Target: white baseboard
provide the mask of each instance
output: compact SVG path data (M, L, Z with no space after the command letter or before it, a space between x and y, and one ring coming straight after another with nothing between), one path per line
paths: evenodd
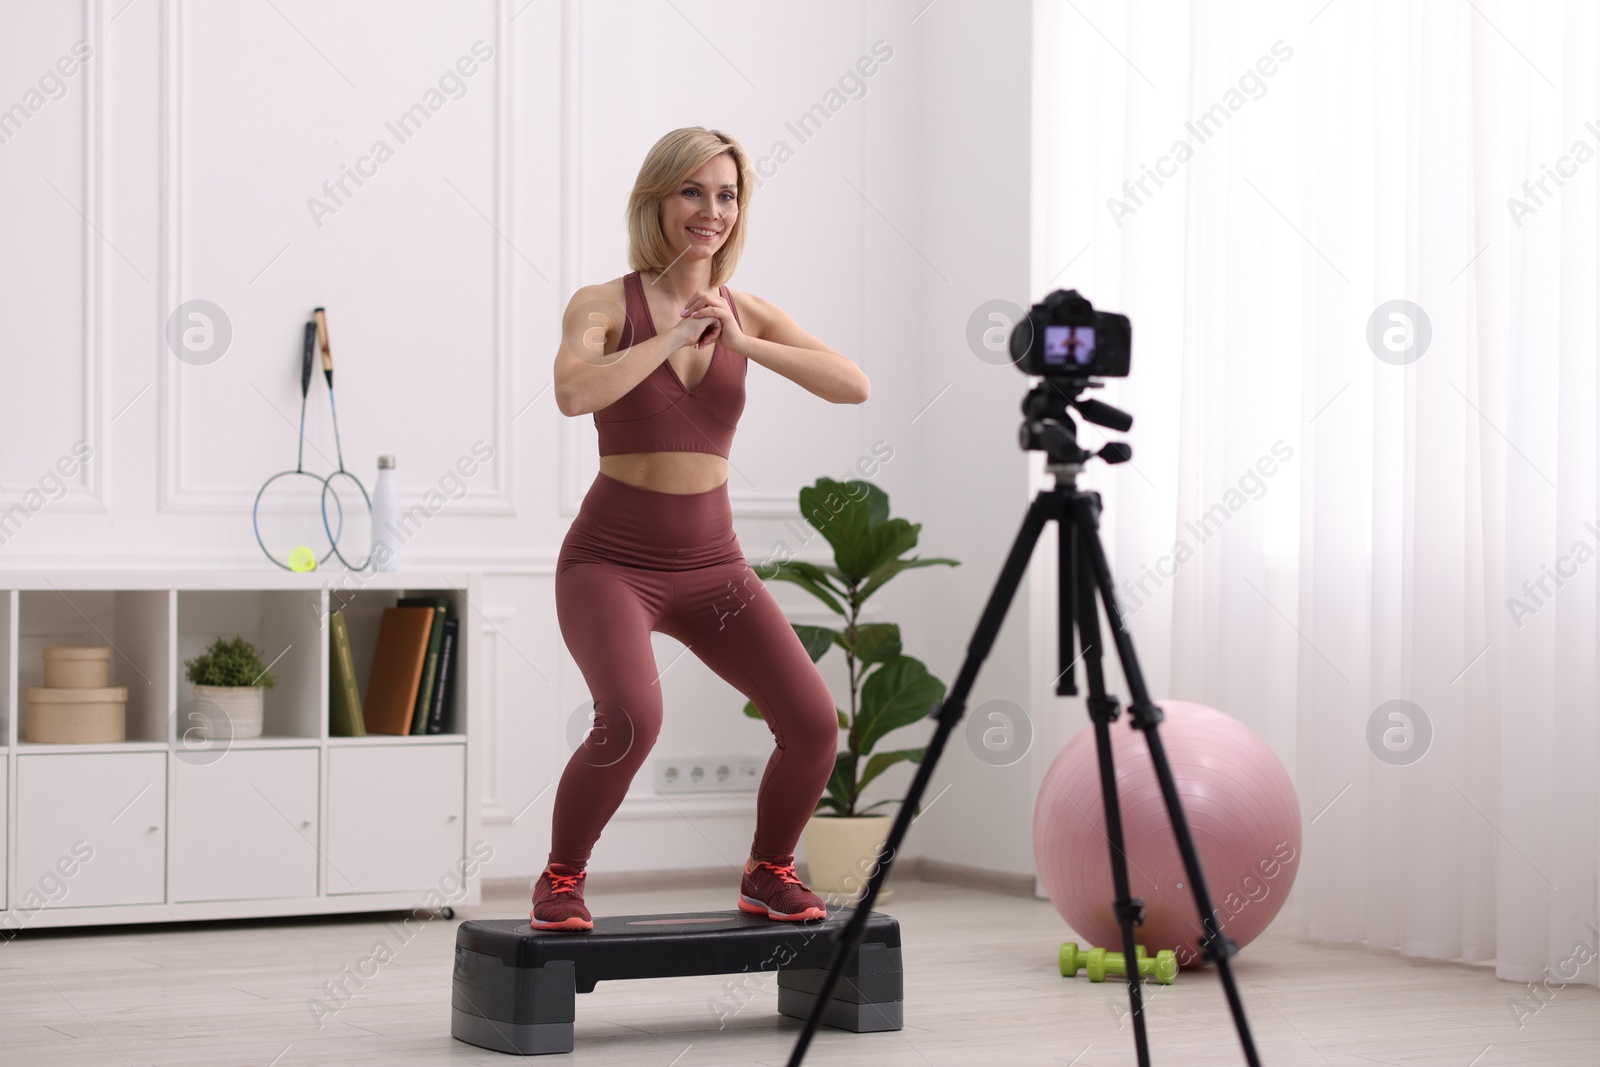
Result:
M897 862L890 874L889 885L913 880L957 886L1031 898L1035 895L1035 874L1029 873L1001 872L912 856ZM726 868L717 867L646 871L595 870L586 881L586 889L595 892L627 892L647 889L712 888L727 884L730 875ZM525 877L484 878L482 884L484 895L519 894L530 890L536 875ZM796 862L796 873L805 881L809 876L806 862Z

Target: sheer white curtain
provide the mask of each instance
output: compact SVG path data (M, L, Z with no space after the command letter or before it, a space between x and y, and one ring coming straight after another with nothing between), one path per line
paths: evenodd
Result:
M1597 190L1600 186L1600 28L1592 2L1310 0L1306 3L1036 2L1035 293L1068 286L1134 318L1134 373L1106 395L1135 414L1133 463L1090 476L1106 495L1105 533L1153 692L1218 705L1263 734L1294 773L1303 811L1304 858L1286 915L1304 937L1364 942L1434 959L1492 960L1504 979L1594 982L1600 840L1596 673L1600 516L1597 512Z

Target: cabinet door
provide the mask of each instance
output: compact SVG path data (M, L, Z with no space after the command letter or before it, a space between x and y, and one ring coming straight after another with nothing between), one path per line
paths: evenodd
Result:
M41 892L51 907L69 907L163 903L165 890L166 754L161 752L130 753L21 755L17 760L17 886L20 901L31 891Z
M459 867L464 855L464 746L454 744L437 745L386 745L338 747L329 750L329 827L326 884L329 894L421 890L436 886Z
M194 765L179 758L174 767L173 898L176 902L316 896L317 889L318 807L318 753L316 749L233 750L214 762Z

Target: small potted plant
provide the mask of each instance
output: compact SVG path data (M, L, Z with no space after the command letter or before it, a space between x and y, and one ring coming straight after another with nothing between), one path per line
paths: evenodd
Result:
M822 478L799 492L801 514L832 544L835 566L796 561L751 565L762 579L791 581L814 595L842 618L840 628L791 624L815 663L835 644L844 651L850 681L849 710L836 709L845 742L825 792L804 831L810 886L819 893L857 900L863 892L889 831L890 814L872 814L873 809L899 801L895 797L863 805L862 790L891 766L904 761L920 763L925 747L873 752L878 742L891 732L924 719L943 701L947 687L918 659L903 652L899 625L887 622L861 623L860 612L869 597L904 570L935 565L960 565L956 559L903 557L916 546L921 525L890 517L888 494L871 482ZM743 713L759 719L759 710L748 701Z
M195 710L190 714L194 721L191 727L200 738L246 739L260 737L263 721L264 691L276 685L276 679L267 668L257 650L240 635L230 641L217 638L203 654L185 662L187 677L195 688Z

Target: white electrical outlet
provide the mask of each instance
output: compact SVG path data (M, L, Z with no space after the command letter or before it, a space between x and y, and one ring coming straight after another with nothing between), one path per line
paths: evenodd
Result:
M737 787L742 790L757 791L764 771L766 760L758 757L745 756L739 758L735 768L735 778L741 784Z
M764 763L759 757L745 756L663 757L655 757L653 764L653 778L657 793L714 792L753 792L758 789Z

